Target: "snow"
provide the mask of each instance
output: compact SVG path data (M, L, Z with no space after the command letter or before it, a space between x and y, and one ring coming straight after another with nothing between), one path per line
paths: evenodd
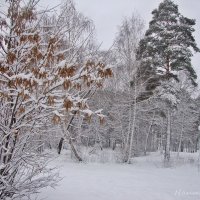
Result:
M91 110L87 109L81 111L89 116L91 116L93 113Z
M103 110L104 109L100 109L94 112L97 114L98 114L102 112Z
M54 113L54 114L60 117L64 117L65 116L61 114L56 110L52 112Z
M60 166L60 174L63 178L56 189L48 188L44 189L38 197L50 200L113 200L186 200L196 200L200 199L200 174L194 164L189 164L183 163L170 168L164 168L161 163L161 157L158 153L145 157L139 157L134 159L132 164L102 163L74 163L68 159L65 154L57 158L52 164L54 166ZM190 154L197 156L194 158L192 156L185 159L183 156L182 161L185 162L189 160L196 159L198 155L196 154Z
M66 60L62 60L57 66L58 68L62 68L65 67L66 63Z

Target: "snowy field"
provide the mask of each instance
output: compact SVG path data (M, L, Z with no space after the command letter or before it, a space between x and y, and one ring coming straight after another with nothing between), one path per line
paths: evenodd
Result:
M74 163L65 157L67 155L62 155L53 162L52 165L60 167L60 175L64 178L59 182L59 186L55 189L49 188L44 189L38 197L38 199L55 200L200 200L200 173L195 162L196 162L197 154L185 154L179 163L169 168L163 168L160 155L156 153L150 156L135 158L132 164L127 164L83 163Z

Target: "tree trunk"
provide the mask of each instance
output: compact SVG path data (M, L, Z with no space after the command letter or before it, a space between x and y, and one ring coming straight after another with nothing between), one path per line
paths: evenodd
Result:
M58 146L57 150L58 148L58 154L60 154L61 153L63 144L64 138L61 138L59 142ZM66 131L68 131L73 120L74 120L76 112L75 113L71 118L70 121L67 126ZM62 131L63 131L63 134L65 134L64 128Z
M136 104L134 104L133 119L133 121L131 129L130 143L128 152L128 156L127 163L130 163L131 159L130 161L132 154L133 140L134 135L135 131L136 116L136 107L137 109Z
M171 116L170 109L168 109L167 114L167 134L166 145L164 157L164 161L167 163L169 163L170 159L170 147L171 133Z
M123 161L126 162L127 162L128 158L128 150L130 143L131 132L132 122L133 105L133 104L131 101L130 106L128 120L129 122L128 127L128 131L124 139L124 144L123 155L124 153L123 157ZM131 88L129 88L129 97L131 100L131 92L132 92Z
M64 140L64 138L61 138L59 142L57 150L58 150L58 154L62 153L61 152Z
M130 143L131 132L132 120L133 105L131 102L129 116L129 122L128 131L125 141L126 139L125 143L124 148L124 162L127 162L128 158L128 150Z
M131 161L132 151L133 143L133 139L135 131L136 118L137 108L137 86L135 82L134 85L134 98L133 105L134 103L133 108L133 119L131 128L130 143L128 152L128 156L127 163L130 163ZM135 72L135 77L134 77L136 81L136 74Z
M199 150L198 163L198 170L200 173L200 132L199 134L198 140L199 146ZM199 127L200 129L200 126ZM200 131L200 130L199 129L199 131Z
M161 131L160 140L160 154L163 154L163 148L164 150L163 145L163 139L164 125L164 120L163 118Z
M179 159L179 154L181 150L182 142L183 137L184 123L184 113L182 117L181 131L179 143L177 155L177 159Z
M154 120L155 116L155 112L154 112L152 120L147 133L145 142L144 155L146 155L147 150L148 140L151 130Z
M79 155L75 147L74 146L74 145L71 139L70 139L69 143L71 147L71 149L74 154L76 158L79 162L82 162L83 160Z

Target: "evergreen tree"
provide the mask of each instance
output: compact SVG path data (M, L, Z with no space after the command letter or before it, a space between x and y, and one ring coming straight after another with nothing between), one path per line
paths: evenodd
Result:
M158 9L152 10L153 18L149 24L149 28L146 32L145 36L140 42L137 54L137 58L141 61L141 65L139 73L141 78L146 80L148 78L147 85L147 89L154 89L159 83L160 78L168 79L172 77L178 80L177 75L177 71L184 71L188 79L190 79L192 84L196 85L195 78L196 80L197 76L191 64L191 58L193 55L192 49L196 52L200 52L200 50L197 46L194 36L192 35L194 31L195 19L190 19L185 17L179 13L178 6L174 4L172 0L165 0L159 5Z
M174 82L174 78L178 81L184 75L184 79L189 80L193 86L197 85L195 81L197 76L192 66L191 62L191 58L193 55L192 49L196 52L200 52L200 50L197 45L193 36L195 21L194 19L190 19L185 17L179 13L178 6L174 4L172 0L165 0L159 5L158 9L152 10L153 18L149 25L149 29L146 31L145 36L140 42L139 47L137 53L137 58L142 62L138 71L139 77L141 81L145 81L146 87L146 91L152 91L159 86L158 91L161 98L166 102L167 110L167 120L166 141L166 145L164 157L168 163L170 156L171 127L171 120L173 109L173 107L177 105L177 86Z

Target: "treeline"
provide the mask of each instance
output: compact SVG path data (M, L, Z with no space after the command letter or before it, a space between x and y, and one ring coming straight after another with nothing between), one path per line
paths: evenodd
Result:
M193 36L195 20L189 19L181 15L178 10L178 6L169 0L165 0L152 12L153 18L149 24L149 28L145 33L143 20L138 14L124 19L119 27L113 46L109 51L101 51L95 39L95 28L93 22L77 10L72 0L66 0L59 10L39 10L38 1L7 0L0 14L0 153L0 199L28 198L42 188L48 186L54 186L58 179L58 174L48 167L48 162L51 157L48 150L52 151L56 149L59 155L66 148L71 150L74 159L81 161L95 152L111 149L117 156L117 162L131 163L135 156L146 155L150 152L158 151L162 153L166 165L170 164L170 151L177 151L177 160L180 152L196 152L199 148L199 112L200 98L194 98L194 93L197 88L196 80L197 76L191 64L192 50L199 52Z

